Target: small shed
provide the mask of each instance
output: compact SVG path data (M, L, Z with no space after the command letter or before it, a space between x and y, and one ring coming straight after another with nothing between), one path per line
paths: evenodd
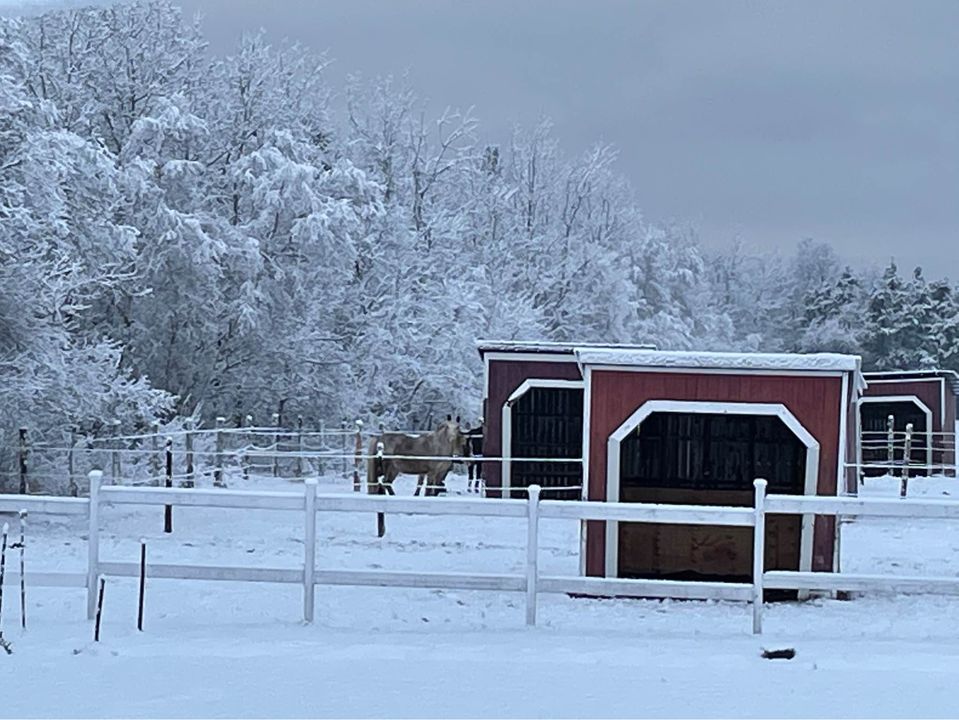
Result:
M842 491L841 479L856 474L848 465L855 457L856 402L863 387L859 357L833 354L744 354L581 348L573 352L583 374L587 499L595 501L646 502L704 505L752 506L754 478L767 478L770 493L837 495ZM592 576L727 581L750 581L752 557L752 531L748 528L590 521L586 523L583 571ZM771 516L767 522L766 569L831 571L838 567L838 530L832 517Z
M923 370L918 371L884 371L863 373L868 386L859 401L859 426L861 471L864 476L884 475L890 470L887 436L888 432L888 418L892 415L894 436L892 466L900 465L903 459L906 424L913 425L912 475L922 475L944 473L954 476L956 463L955 438L957 403L956 396L959 391L959 376L952 370Z
M487 456L504 458L503 463L483 463L482 474L489 497L522 497L528 485L537 484L544 488L544 496L553 499L580 499L582 495L583 378L575 353L576 343L513 341L479 341L478 348L484 363L484 387L483 406L484 428L483 449ZM571 463L512 462L511 458L571 458ZM604 345L589 346L598 349L651 349L649 345Z

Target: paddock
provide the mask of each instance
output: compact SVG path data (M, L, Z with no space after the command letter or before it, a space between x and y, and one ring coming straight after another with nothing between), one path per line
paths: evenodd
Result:
M859 401L860 474L864 477L878 476L903 467L907 425L912 426L909 472L913 475L945 474L955 476L956 454L955 449L956 395L959 390L959 377L954 371L938 370L918 371L885 371L863 373L868 386ZM893 420L891 429L888 423L891 416Z

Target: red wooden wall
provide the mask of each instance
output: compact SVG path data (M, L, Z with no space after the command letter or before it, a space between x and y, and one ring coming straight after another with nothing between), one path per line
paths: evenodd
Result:
M786 376L610 370L593 370L590 390L590 421L588 499L595 501L606 500L607 438L637 409L649 400L671 400L733 402L782 403L817 440L821 446L817 493L835 496L839 455L840 418L847 412L848 404L841 403L842 378L826 376ZM833 570L834 518L816 517L813 550L813 571ZM587 524L586 575L601 576L605 574L605 523L591 520ZM846 430L854 433L854 424Z

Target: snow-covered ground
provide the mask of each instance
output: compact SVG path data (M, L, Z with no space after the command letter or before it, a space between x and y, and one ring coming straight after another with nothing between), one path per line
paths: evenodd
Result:
M17 598L8 586L2 622L15 654L0 657L0 717L187 716L425 716L956 716L959 712L959 598L893 596L771 604L762 637L751 636L749 606L734 603L571 599L564 596L541 595L538 628L526 629L521 594L366 588L317 588L317 622L303 625L301 587L288 585L149 580L144 633L136 632L136 581L112 578L107 581L101 643L93 645L83 589L28 589L28 632L19 631ZM525 555L525 524L512 519L390 517L388 537L378 541L372 516L323 513L319 518L318 567L521 572ZM121 506L102 510L101 558L136 562L140 537L147 537L151 561L298 567L302 557L302 517L297 513L176 508L174 536L162 537L162 510ZM845 527L842 566L849 572L959 575L959 524L873 519ZM34 569L84 570L86 549L82 518L31 517L28 561ZM544 574L576 574L578 567L578 528L573 522L543 520L540 563ZM955 479L913 480L909 495L959 494ZM788 646L798 650L792 661L760 659L761 649ZM867 494L897 494L897 481L868 480ZM290 482L257 480L262 488L291 487ZM345 490L347 483L328 480L320 488ZM466 485L462 477L450 480L454 490Z

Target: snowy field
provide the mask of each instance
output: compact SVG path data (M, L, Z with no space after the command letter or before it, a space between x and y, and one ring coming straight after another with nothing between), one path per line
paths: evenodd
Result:
M542 594L538 628L526 629L521 594L369 588L317 588L317 622L303 625L301 586L148 579L145 633L136 632L136 580L107 579L101 644L93 645L83 589L28 589L28 632L19 631L17 597L8 585L2 622L15 654L0 657L0 716L6 717L519 716L959 716L959 598L895 596L773 604L767 609L764 636L751 636L748 605L719 602L588 600ZM318 530L317 567L522 572L525 555L525 523L519 519L390 516L386 539L377 540L373 516L321 513ZM302 560L302 516L297 513L176 508L174 536L162 537L162 509L122 506L102 509L101 560L137 562L140 536L147 539L151 561L298 567ZM845 526L842 565L847 572L959 575L959 526L941 521L909 525L897 520L872 519ZM31 517L28 562L34 569L84 571L86 554L84 519L76 517ZM540 569L545 574L575 574L578 569L578 527L571 521L542 521ZM913 480L910 495L959 495L955 479ZM762 648L796 647L795 660L761 660ZM896 495L897 481L870 480L866 495ZM269 479L245 486L288 490L293 483ZM348 484L329 480L320 489L343 490ZM451 488L463 490L465 478L452 478ZM399 491L412 492L411 479Z

